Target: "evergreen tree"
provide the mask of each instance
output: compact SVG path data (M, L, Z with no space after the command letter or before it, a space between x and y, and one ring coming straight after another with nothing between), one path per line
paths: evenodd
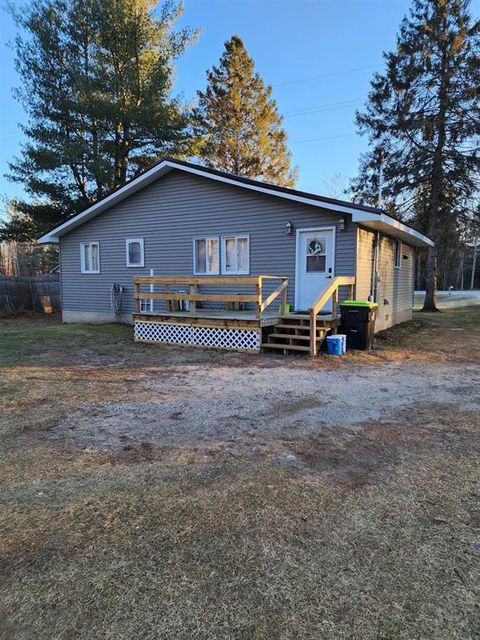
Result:
M419 193L425 197L426 233L437 243L443 229L452 228L452 219L464 208L477 186L475 181L479 166L480 107L479 95L480 77L479 53L480 47L480 22L473 22L469 14L469 0L414 0L409 16L404 18L399 31L396 50L385 54L386 72L374 75L366 111L356 115L360 131L368 134L373 151L364 158L359 178L354 185L358 197L372 195L372 154L385 147L383 188L387 197L398 204L407 217L411 216ZM437 246L429 249L427 261L425 310L436 310L435 297L437 282Z
M155 14L156 0L35 0L15 18L23 33L16 39L16 62L23 86L15 93L25 108L30 120L24 128L27 139L20 157L10 164L10 178L22 184L31 201L12 203L16 210L15 228L4 225L3 236L37 234L84 208L146 167L159 155L184 152L188 138L188 123L181 104L171 97L173 61L196 36L190 29L173 30L175 22L182 12L182 5L170 0L164 4L158 18Z
M208 85L205 91L198 92L199 102L196 117L200 135L199 154L209 166L243 176L268 181L284 186L294 186L298 172L291 168L291 155L287 147L287 136L275 102L271 97L271 87L265 85L259 74L254 71L254 62L249 56L240 37L234 35L226 44L219 66L207 72Z

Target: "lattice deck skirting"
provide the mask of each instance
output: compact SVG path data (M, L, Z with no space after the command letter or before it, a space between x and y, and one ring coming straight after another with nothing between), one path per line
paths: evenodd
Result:
M145 342L154 342L185 345L214 347L225 349L248 351L259 351L261 344L261 329L231 329L208 327L192 327L183 325L142 321L134 321L134 336L136 341Z

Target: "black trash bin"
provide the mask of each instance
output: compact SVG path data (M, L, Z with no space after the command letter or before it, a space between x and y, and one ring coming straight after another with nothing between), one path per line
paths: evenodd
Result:
M346 300L340 304L342 331L346 336L347 348L363 350L371 349L373 345L374 335L375 321L379 304L366 301L358 301Z

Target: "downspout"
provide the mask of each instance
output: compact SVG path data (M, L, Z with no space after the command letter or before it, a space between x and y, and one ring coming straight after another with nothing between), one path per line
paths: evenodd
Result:
M377 302L378 294L378 263L379 253L380 233L378 230L375 235L373 247L372 258L372 271L370 292L369 299L370 302Z

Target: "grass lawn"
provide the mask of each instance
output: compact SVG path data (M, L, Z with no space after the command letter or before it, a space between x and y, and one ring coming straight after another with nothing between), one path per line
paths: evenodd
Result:
M340 359L254 355L132 344L130 327L62 325L56 318L0 320L0 638L5 640L116 639L221 640L424 639L447 640L480 638L480 435L480 306L450 309L438 314L416 313L414 321L379 335L374 353L351 353Z

